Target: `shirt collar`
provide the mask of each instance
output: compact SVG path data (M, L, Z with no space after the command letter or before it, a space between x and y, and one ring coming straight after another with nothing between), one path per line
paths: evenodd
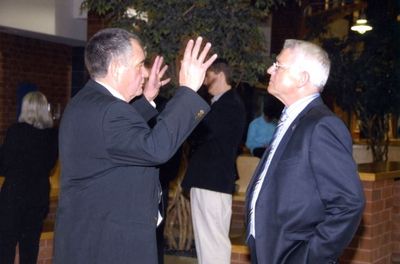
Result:
M108 85L102 82L98 81L95 81L105 87L113 96L117 98L126 102L125 98L122 95L122 94L115 89Z
M298 114L303 110L304 110L307 105L316 98L320 96L320 94L318 93L314 93L299 100L294 103L288 107L284 107L286 108L282 112L286 111L286 113L290 118L291 119L297 117Z
M227 92L223 92L223 93L216 95L211 98L211 104L215 103L216 101L220 99L221 96L225 93Z

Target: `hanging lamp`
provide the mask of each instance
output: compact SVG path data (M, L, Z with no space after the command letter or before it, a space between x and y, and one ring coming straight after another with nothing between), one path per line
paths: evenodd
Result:
M368 22L364 14L363 14L356 20L356 24L351 27L351 30L354 31L358 32L359 34L363 34L368 31L372 30L373 28L372 26L368 25Z

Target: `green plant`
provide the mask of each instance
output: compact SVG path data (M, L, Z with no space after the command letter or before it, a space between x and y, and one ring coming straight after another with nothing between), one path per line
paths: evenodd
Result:
M373 156L373 161L386 161L388 157L389 133L389 127L390 117L398 115L400 108L400 77L399 73L400 43L399 35L400 31L400 23L396 19L396 8L387 1L375 3L377 1L368 1L367 16L374 29L362 35L350 31L346 39L327 39L321 38L322 43L331 56L332 62L331 76L325 88L327 93L335 97L337 105L347 112L354 112L359 120L361 133L366 139Z
M181 50L188 38L202 36L213 44L213 51L230 62L233 67L233 78L236 83L243 82L254 84L258 82L258 76L265 74L266 64L270 62L265 51L265 41L262 31L262 27L265 23L268 14L272 7L283 4L288 0L227 0L223 1L207 0L122 0L85 0L82 7L105 17L110 26L118 26L139 33L145 44L150 58L156 54L161 54L169 65L171 78L176 83L176 74ZM131 15L127 16L127 10L131 11Z

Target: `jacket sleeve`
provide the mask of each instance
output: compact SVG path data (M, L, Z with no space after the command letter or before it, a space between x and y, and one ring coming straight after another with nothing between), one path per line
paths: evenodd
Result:
M170 101L162 112L158 115L156 125L151 129L141 114L134 108L122 102L117 101L110 105L103 118L103 135L107 150L112 160L117 163L144 166L152 166L164 163L172 156L194 128L209 110L209 107L203 99L189 88L181 87Z
M310 149L310 163L320 197L325 208L325 219L317 225L314 233L308 244L308 259L307 263L333 263L337 260L344 249L350 242L358 227L361 219L365 201L362 187L357 168L352 156L352 142L348 130L338 118L330 116L324 118L318 123L314 129L311 137L312 141Z
M141 97L135 100L134 100L130 103L143 118L147 121L154 117L158 114L158 112L147 100L144 96L141 96Z

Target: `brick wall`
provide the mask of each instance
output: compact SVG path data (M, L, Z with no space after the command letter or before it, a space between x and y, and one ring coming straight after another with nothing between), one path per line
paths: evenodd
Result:
M237 234L243 232L244 226L245 228L244 218L245 210L244 197L233 196L232 208L231 229L231 233L233 233Z
M364 192L366 200L366 204L361 224L359 229L353 240L349 246L345 251L341 259L341 263L390 263L392 242L391 236L392 228L393 189L394 185L393 186L394 181L392 180L370 181L363 181Z
M251 263L250 254L248 249L247 246L243 245L232 245L231 262L231 264L249 264Z
M43 232L41 236L38 255L37 264L50 264L52 263L53 253L53 241L54 233L52 232ZM14 264L20 264L18 250L16 252L16 256Z
M72 48L66 45L60 44L3 33L0 33L0 142L3 141L6 130L10 124L16 121L17 117L17 88L23 83L31 83L37 86L39 91L43 92L51 103L59 103L61 106L61 110L63 110L70 96L71 78L71 58Z
M392 235L393 245L392 251L393 249L393 259L395 259L400 262L400 179L398 179L394 182L393 195L393 212L392 219L393 231Z
M100 16L92 12L90 12L88 13L87 32L87 39L89 40L91 36L92 36L98 31L104 28L106 28L108 23L104 16Z
M400 180L387 179L386 180L368 181L362 181L363 185L366 202L365 208L360 226L355 236L350 244L343 253L340 259L340 263L347 264L391 264L395 260L400 259ZM250 263L248 248L242 243L234 243L232 247L232 263L239 264ZM239 199L235 199L233 204L232 227L234 231L243 226L244 212L243 202Z

